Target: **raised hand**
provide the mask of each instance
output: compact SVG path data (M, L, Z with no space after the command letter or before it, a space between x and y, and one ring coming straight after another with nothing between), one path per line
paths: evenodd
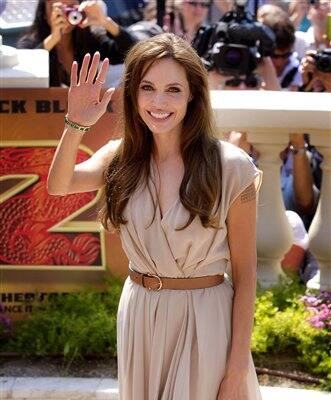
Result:
M100 26L105 26L105 25L107 21L107 16L102 9L101 6L100 2L96 1L84 1L80 4L79 9L80 11L84 11L86 14L86 18L80 25L81 28L86 28L86 27L91 25Z
M63 13L62 8L61 10L62 3L58 2L52 4L52 9L50 18L50 22L51 34L54 39L57 43L61 40L63 33L67 31L70 26L69 22L68 22Z
M101 99L100 98L102 86L105 82L107 71L109 66L109 62L108 58L104 59L98 73L98 67L100 60L100 55L98 51L94 55L90 65L89 65L91 58L90 54L86 54L83 60L82 66L78 78L78 65L76 61L73 62L71 70L71 78L70 87L68 95L68 118L74 122L84 126L90 126L96 123L101 116L105 113L108 104L115 89L113 88L108 89L103 95Z

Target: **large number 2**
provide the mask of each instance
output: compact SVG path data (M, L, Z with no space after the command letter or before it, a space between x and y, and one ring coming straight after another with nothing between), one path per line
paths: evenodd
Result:
M98 192L82 193L65 196L51 196L47 193L46 182L49 168L57 143L53 141L17 141L2 142L0 157L1 172L0 215L0 260L1 268L12 269L75 269L90 270L105 269L104 239L103 232L94 212L100 196ZM85 146L80 146L77 157L77 162L82 162L91 155L91 151Z

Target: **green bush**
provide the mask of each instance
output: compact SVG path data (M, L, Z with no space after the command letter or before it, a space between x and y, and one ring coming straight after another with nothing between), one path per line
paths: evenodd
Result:
M252 353L258 356L265 354L276 355L274 354L285 353L294 354L298 359L306 368L310 372L325 378L324 385L329 388L331 387L331 368L330 345L331 334L329 329L318 329L314 327L309 323L310 313L299 298L304 295L306 288L298 283L290 280L282 280L278 285L266 290L259 290L257 294L255 309L255 323L252 338Z
M103 293L97 292L93 289L87 289L78 293L71 293L53 297L39 304L33 304L36 308L28 318L16 324L13 337L2 350L14 351L29 355L45 356L56 355L63 355L66 360L72 360L83 355L116 356L116 317L118 304L123 283L120 278L112 278L107 283L107 290Z

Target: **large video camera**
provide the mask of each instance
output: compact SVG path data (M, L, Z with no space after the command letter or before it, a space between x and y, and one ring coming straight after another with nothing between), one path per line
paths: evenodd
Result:
M234 9L223 16L218 23L208 26L203 26L199 29L193 42L193 46L203 61L208 70L215 68L223 75L229 75L237 77L244 75L247 77L254 77L253 71L255 70L261 57L265 57L271 55L274 47L275 39L275 35L273 31L261 23L255 21L253 17L249 12L245 11L245 7L247 0L236 0Z
M316 52L313 56L316 62L316 67L320 72L329 73L331 72L331 49L324 49Z

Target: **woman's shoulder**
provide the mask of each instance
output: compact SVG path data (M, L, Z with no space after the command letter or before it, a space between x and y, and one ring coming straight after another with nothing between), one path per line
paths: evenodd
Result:
M236 165L247 164L253 164L251 157L243 150L240 148L234 145L229 142L222 140L218 140L218 145L220 150L222 165L225 167L231 167Z

